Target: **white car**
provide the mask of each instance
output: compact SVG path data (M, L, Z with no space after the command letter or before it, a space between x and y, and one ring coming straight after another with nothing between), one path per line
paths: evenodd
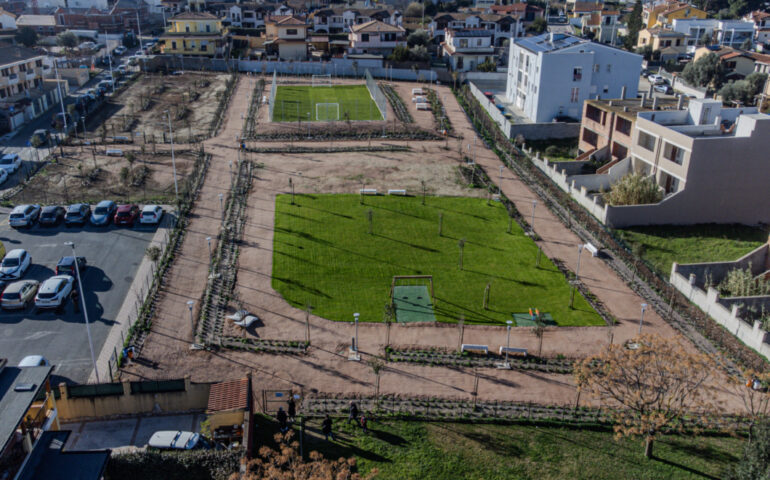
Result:
M0 184L4 183L7 179L9 175L7 171L4 169L0 169Z
M71 293L75 279L69 275L57 275L48 279L42 283L35 298L35 306L40 309L45 308L57 308L62 306Z
M1 168L7 171L7 173L12 174L21 167L21 160L18 154L14 153L4 154L0 159L0 168Z
M113 51L114 54L116 55L120 55L124 54L127 50L128 49L124 46L117 46Z
M151 437L148 443L149 447L162 450L183 450L206 449L211 449L211 445L202 434L186 431L157 431Z
M159 224L162 218L163 214L163 209L158 205L145 205L142 209L140 215L140 224Z
M16 280L22 277L31 265L31 257L26 250L20 249L13 249L7 253L0 264L0 279L5 280Z
M23 358L18 365L18 367L27 367L48 366L50 365L49 361L44 357L40 355L30 355Z
M648 80L651 84L655 85L659 85L665 83L666 83L666 79L661 75L657 74L653 74L648 76Z
M18 205L9 213L9 225L14 228L31 227L39 218L41 211L41 207L38 205Z

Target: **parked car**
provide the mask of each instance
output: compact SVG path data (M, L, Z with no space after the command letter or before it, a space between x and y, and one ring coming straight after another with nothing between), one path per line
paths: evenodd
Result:
M114 54L116 55L120 55L124 54L127 50L127 48L126 47L121 45L121 46L116 47L113 51Z
M56 275L69 275L77 279L77 274L75 270L75 256L64 256L58 261L56 268ZM85 257L79 256L78 255L77 260L78 269L81 275L87 266L87 262Z
M66 211L63 207L59 206L46 206L42 208L39 220L40 225L44 225L53 226L60 224L64 219Z
M151 437L148 443L149 447L162 450L184 450L211 449L213 444L201 434L187 431L157 431Z
M64 114L60 113L56 113L53 117L51 123L51 128L57 128L59 127L64 128L65 118L66 120L67 128L71 128L73 124L72 116L68 113Z
M31 257L25 249L14 249L6 253L0 265L0 279L7 280L16 280L22 277L30 267L32 262Z
M114 217L114 221L115 225L120 225L133 226L135 222L139 215L139 208L137 205L129 204L123 204L118 206Z
M65 226L78 225L85 225L91 215L91 209L89 204L83 203L76 203L68 206L65 216Z
M0 298L0 306L3 309L24 309L33 301L39 286L39 282L35 280L22 280L8 284Z
M57 308L63 305L71 293L74 283L74 278L69 275L56 275L46 280L41 284L35 297L35 305L38 309L49 308Z
M666 82L666 80L662 75L656 74L652 74L647 77L649 82L654 85L657 85L662 84Z
M663 83L664 84L654 85L654 88L653 86L654 91L666 94L673 94L673 89L670 85Z
M9 219L9 225L14 228L29 227L33 226L38 219L40 214L40 205L31 205L27 204L17 206L10 212Z
M0 159L0 168L1 168L7 171L7 173L12 174L21 167L21 160L19 155L15 153L4 154Z
M140 224L157 224L161 221L163 214L163 209L158 205L145 205L142 209L140 215Z
M8 178L9 175L8 174L6 170L2 169L0 169L0 184L4 183Z
M91 224L100 226L109 224L113 217L117 208L116 202L105 200L98 203L93 211L91 218Z
M39 129L34 131L33 135L30 138L30 144L34 146L36 142L39 142L37 146L42 146L48 143L48 131L44 129Z
M18 367L31 367L46 366L50 366L49 361L44 357L40 355L28 355L23 358L18 365Z

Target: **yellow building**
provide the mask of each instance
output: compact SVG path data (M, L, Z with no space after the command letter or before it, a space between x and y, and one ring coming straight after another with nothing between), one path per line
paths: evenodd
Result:
M641 30L638 35L638 39L637 48L643 48L647 46L651 47L653 51L660 50L664 48L671 47L681 51L679 53L686 53L686 36L682 33L667 29L657 27Z
M214 56L222 52L225 43L223 37L222 24L220 19L208 12L183 12L169 19L169 26L161 37L161 52L165 54L195 55Z
M644 6L642 14L643 23L648 29L656 26L671 25L674 19L703 19L707 18L707 12L692 6L686 3L675 1L670 1L657 5L649 4Z

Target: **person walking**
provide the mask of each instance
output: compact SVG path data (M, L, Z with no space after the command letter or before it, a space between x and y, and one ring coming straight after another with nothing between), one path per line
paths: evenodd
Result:
M293 397L292 397L287 401L288 418L290 422L294 423L296 414L296 405L295 401Z
M368 420L365 414L360 415L360 425L364 433L368 433L368 429L367 427L368 423Z
M349 415L348 424L353 423L354 425L358 422L358 418L359 410L357 405L355 402L351 401L349 407Z
M282 433L286 433L287 430L288 432L287 419L287 415L285 411L284 412L283 407L279 407L279 409L277 413L277 418Z
M74 312L79 314L80 310L79 297L78 289L76 288L72 290L71 297L73 302Z
M333 442L335 440L332 429L332 421L331 417L327 414L324 419L322 423L322 432L325 436L326 442L331 438Z

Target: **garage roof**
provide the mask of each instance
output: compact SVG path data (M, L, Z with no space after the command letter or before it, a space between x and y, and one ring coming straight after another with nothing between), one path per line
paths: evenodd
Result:
M43 390L53 367L49 366L29 367L7 367L0 369L0 451L4 451L17 428L20 424L39 392Z
M40 437L32 451L29 455L15 480L32 480L36 479L57 480L101 480L111 452L110 449L85 451L63 451L64 446L71 431L45 431Z
M249 409L249 392L250 386L249 377L240 379L218 383L211 386L207 410L212 411L241 410Z

